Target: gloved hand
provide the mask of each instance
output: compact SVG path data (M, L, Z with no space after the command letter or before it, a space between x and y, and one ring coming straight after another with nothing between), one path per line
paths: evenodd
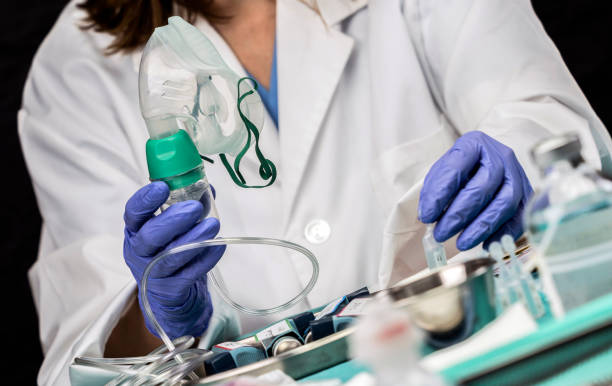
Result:
M441 243L463 230L457 241L458 250L467 250L485 241L485 249L490 242L497 240L504 234L509 234L516 238L522 234L522 211L533 190L520 164L511 149L481 132L473 131L462 136L455 143L432 167L426 176L419 200L419 217L422 222L427 223L437 222L434 232L435 239Z
M154 182L138 190L127 202L124 215L125 226L124 251L124 258L138 284L139 289L138 293L139 303L142 311L142 292L140 288L141 279L147 264L160 252L182 244L214 238L218 232L220 225L217 219L210 218L198 223L203 211L203 204L197 201L188 201L176 203L160 214L154 217L155 211L167 200L169 193L167 185L162 182ZM200 336L206 329L212 313L212 306L207 286L206 274L218 261L224 252L226 246L216 246L202 249L184 252L170 256L159 262L151 272L147 294L153 312L158 321L171 339L185 335ZM157 335L150 321L145 317L147 327L153 334Z

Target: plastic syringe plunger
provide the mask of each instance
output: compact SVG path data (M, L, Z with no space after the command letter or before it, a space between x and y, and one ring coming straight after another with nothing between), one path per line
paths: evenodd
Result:
M522 269L522 266L515 253L516 245L511 235L504 235L501 239L502 246L506 252L510 255L512 268L517 276L520 277L520 284L527 299L527 305L531 314L536 318L537 318L545 314L545 309L533 278L530 273Z
M497 263L499 270L499 275L501 279L507 287L511 287L513 278L511 273L503 260L504 253L501 244L498 242L492 242L489 246L489 252L491 256Z
M524 304L526 308L529 307L524 290L521 284L521 277L513 270L509 270L506 264L503 260L504 253L501 244L498 242L492 242L489 247L489 251L492 257L498 262L500 275L502 279L505 283L513 302L517 300Z
M492 258L496 260L499 264L503 263L503 254L504 256L503 250L500 243L498 242L492 242L489 246L489 252Z
M446 265L447 261L445 251L443 245L435 240L433 233L434 225L432 224L427 224L426 231L424 236L422 240L426 258L429 269L434 269Z
M507 309L512 303L511 292L511 284L509 274L506 266L503 260L503 252L501 246L498 242L494 242L489 245L488 250L490 255L496 262L498 268L499 278L497 282L496 289L497 299L501 309Z

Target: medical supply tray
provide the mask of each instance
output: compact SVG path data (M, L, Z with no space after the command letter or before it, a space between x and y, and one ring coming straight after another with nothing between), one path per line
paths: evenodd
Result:
M542 326L535 332L523 338L458 364L443 371L442 375L452 384L479 385L494 384L498 385L535 384L539 382L551 382L564 380L563 384L612 383L612 293L593 301L569 313L562 320L553 320ZM606 358L610 359L606 366L600 366Z

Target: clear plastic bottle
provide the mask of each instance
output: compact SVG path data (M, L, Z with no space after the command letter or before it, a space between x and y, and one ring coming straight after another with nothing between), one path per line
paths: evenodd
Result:
M200 201L204 207L202 218L213 217L218 218L211 187L207 179L201 157L187 132L170 127L162 133L165 135L154 135L147 141L146 150L147 162L151 181L163 181L168 185L170 192L168 199L162 206L162 211L166 209L173 204L181 201L192 200Z
M422 240L423 245L426 257L427 264L429 269L435 269L439 267L443 266L447 264L447 260L444 248L444 246L436 241L433 234L434 224L427 224L426 228L426 232Z
M171 190L167 201L162 205L161 210L165 210L170 206L175 203L183 201L192 200L200 201L203 204L204 208L202 219L209 217L219 218L214 201L212 190L205 175L204 177L190 185L172 190Z
M532 157L544 177L542 188L532 197L525 211L525 228L528 232L530 242L536 249L542 283L549 300L553 313L558 316L589 301L612 291L612 280L609 275L612 270L612 181L598 173L593 167L586 163L581 155L581 146L578 136L574 134L566 134L543 141L532 149Z

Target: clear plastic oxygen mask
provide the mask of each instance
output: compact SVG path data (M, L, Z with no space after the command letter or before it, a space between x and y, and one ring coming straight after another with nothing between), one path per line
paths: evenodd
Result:
M139 88L140 106L150 137L147 143L147 158L151 180L162 180L169 185L171 193L168 204L189 199L201 200L205 205L206 216L223 217L216 210L202 159L218 155L230 178L241 188L261 188L271 185L276 179L276 166L264 156L259 141L264 114L264 107L256 91L257 85L251 78L241 77L229 68L208 38L196 28L179 17L170 17L167 26L156 28L144 49L139 71ZM232 263L232 270L246 271L236 285L231 284L232 276L221 274L218 267L209 273L209 279L224 300L242 312L261 315L282 311L303 299L313 287L318 275L318 263L313 254L305 248L287 241L254 237L227 237L178 247L164 253L169 256L181 250L206 247L210 245L248 245L248 252L238 253L238 247L229 247L218 265L222 266L237 255L244 260ZM278 269L284 263L291 274L295 270L288 265L294 259L303 259L312 267L310 279L286 290L283 297L277 297L277 291L271 290L268 297L259 288L255 293L269 301L254 298L252 288L258 287L258 280L269 280L254 274L250 276L251 286L243 281L252 265L255 272L257 267L273 265ZM259 162L259 177L263 182L256 184L248 184L239 164L250 151ZM263 256L257 264L252 264L253 256ZM246 287L250 287L249 296L240 296ZM277 248L263 248L252 244L273 246ZM268 257L279 261L271 262Z
M257 84L253 79L239 76L228 67L210 40L196 28L176 15L168 19L168 25L156 29L144 48L139 71L139 94L140 106L151 140L159 140L173 136L182 130L188 133L201 156L218 155L230 176L238 186L249 188L261 188L271 185L276 180L276 169L274 164L264 156L259 146L260 129L263 122L264 108L260 98L256 92ZM265 182L260 185L248 185L240 169L240 163L252 147L260 164L259 175Z

